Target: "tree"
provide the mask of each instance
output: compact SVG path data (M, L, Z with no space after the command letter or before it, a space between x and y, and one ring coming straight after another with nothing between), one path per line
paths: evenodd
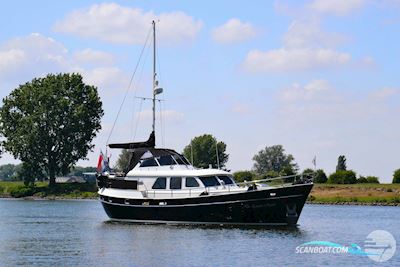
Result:
M116 163L116 164L115 168L119 171L126 171L129 167L129 165L132 153L131 153L126 149L122 149L122 150Z
M89 150L93 148L91 142L101 128L100 120L103 115L102 105L96 87L84 84L80 74L50 74L43 78L36 78L14 89L8 96L3 99L3 105L0 109L0 134L7 138L2 143L4 149L23 162L23 174L27 176L27 171L38 172L45 172L50 180L50 186L54 186L56 175L68 173L70 168L80 159L85 158ZM27 177L28 181L33 177Z
M356 181L356 183L368 183L368 181L366 177L362 176L360 176Z
M310 168L306 168L302 173L303 177L306 178L312 178L314 183L326 183L327 181L327 177L325 173L322 169L314 170Z
M346 163L346 159L344 155L340 155L338 158L338 163L336 167L336 171L345 171L347 168Z
M83 177L83 173L88 172L96 172L97 170L97 168L95 167L88 167L74 166L68 174L69 175L74 176L78 176Z
M354 171L350 170L340 170L330 175L327 182L333 184L353 184L357 182L356 174Z
M294 157L290 154L286 155L282 145L273 145L275 146L268 147L268 146L264 149L260 151L253 157L253 161L255 161L254 166L254 170L259 174L264 174L270 171L273 171L285 175L289 175L288 173L296 174L298 167L294 161Z
M228 159L229 155L225 153L226 149L226 144L223 142L218 142L216 138L209 134L203 134L205 135L198 136L192 139L189 145L184 148L183 154L189 161L193 160L192 165L199 168L208 168L211 164L213 168L217 168L217 149L218 151L218 158L220 167L224 167Z
M368 183L378 183L379 185L380 181L379 183L379 178L375 176L367 176L366 179Z
M238 171L233 174L233 175L236 182L240 182L249 181L253 180L255 176L251 171Z
M312 169L310 168L306 168L308 169L303 170L302 174L304 178L310 178L308 179L314 178L316 172Z
M17 165L11 164L8 164L0 166L0 180L4 180L7 181L15 179L16 173L16 169Z
M393 178L392 183L400 183L400 169L398 169L396 170L395 171L393 175Z

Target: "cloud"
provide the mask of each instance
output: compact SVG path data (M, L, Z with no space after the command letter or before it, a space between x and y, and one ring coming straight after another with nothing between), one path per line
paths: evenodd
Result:
M344 66L351 61L351 54L339 52L331 49L315 49L303 48L293 49L281 48L267 51L252 50L248 53L243 64L244 69L250 72L276 72L299 71L303 71L317 69L324 69Z
M371 93L371 98L377 100L386 100L391 97L399 93L400 91L400 89L399 88L385 87Z
M306 48L334 47L340 44L344 43L347 38L343 35L336 33L326 32L321 29L320 22L318 19L303 19L299 20L294 20L289 27L288 31L285 33L283 38L284 42L284 46L288 48L297 48L301 47Z
M108 65L114 63L114 57L112 54L101 51L94 50L89 48L83 50L75 52L73 56L75 61L81 63L86 64L84 63L97 64L103 64Z
M236 18L232 18L222 25L214 29L212 33L212 36L215 41L219 43L235 43L245 41L253 38L257 36L257 31L251 23L243 22Z
M329 14L341 16L347 15L358 9L359 9L364 5L366 1L364 0L315 0L310 3L308 7L313 11L323 14Z
M85 83L92 84L98 87L103 91L107 92L115 92L115 90L121 90L121 91L125 90L129 83L129 78L128 74L123 71L120 68L113 66L109 67L100 67L92 69L87 70L83 69L77 71L82 73L84 78Z
M287 88L281 90L280 95L281 100L285 102L296 102L300 101L305 102L314 101L318 99L318 103L324 100L330 101L332 96L333 88L330 83L326 80L320 79L314 79L307 84L303 86L297 83L293 83L292 85Z
M29 81L35 77L43 77L49 73L70 72L76 72L82 74L85 83L96 85L103 96L107 96L120 90L125 90L129 83L130 74L113 65L114 59L113 55L105 52L91 49L90 48L72 53L67 50L63 44L49 37L37 33L33 33L29 35L12 39L0 45L0 85L8 88L12 88L22 83ZM7 92L1 92L0 97L2 97Z
M4 72L8 72L13 70L21 64L26 61L26 56L23 50L11 48L11 49L0 51L0 72L4 74Z
M7 81L17 81L20 83L25 82L26 79L32 79L33 77L42 76L50 72L59 72L65 69L69 64L66 58L68 51L62 44L49 37L46 37L38 33L34 33L23 37L14 38L4 43L0 47L0 76L4 82Z
M162 43L174 44L194 39L202 27L203 23L180 11L156 14L151 11L146 12L141 9L121 6L115 3L92 4L89 8L77 10L67 14L65 18L54 25L54 31L59 32L72 34L86 38L94 38L102 41L115 43L138 44L143 44L150 29L152 20L159 20L157 27L157 35Z

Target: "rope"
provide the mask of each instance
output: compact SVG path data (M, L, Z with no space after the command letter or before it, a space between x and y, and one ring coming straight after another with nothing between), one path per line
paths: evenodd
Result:
M132 83L142 57L144 51L147 45L148 40L151 32L151 28L150 28L147 35L146 40L141 51L138 61L135 67L134 71L132 75L128 86L125 92L125 94L122 102L117 113L117 115L115 119L106 142L106 145L108 145L112 134L114 129L120 113L125 102L127 96L131 87Z
M132 140L135 140L138 127L141 117L141 113L142 107L144 100L145 99L141 99L139 110L138 114L138 118L135 129L134 135Z
M147 62L147 60L152 42L151 40L145 52L143 63L141 66L141 67L137 81L137 84L141 84L145 67ZM131 132L130 136L132 141L135 141L136 134L139 123L139 121L136 122L135 127L132 125L134 124L135 116L135 110L133 110L131 125ZM135 90L133 99L134 103L135 103L137 92L139 90ZM142 109L142 107L141 106L139 111L140 113ZM135 128L135 133L134 135L133 130ZM144 99L141 99L142 103ZM141 114L139 113L139 119Z

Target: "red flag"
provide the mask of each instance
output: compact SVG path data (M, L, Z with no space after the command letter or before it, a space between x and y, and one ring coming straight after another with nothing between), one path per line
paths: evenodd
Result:
M102 172L103 157L103 153L101 151L100 153L97 166L97 172L100 172L98 173Z

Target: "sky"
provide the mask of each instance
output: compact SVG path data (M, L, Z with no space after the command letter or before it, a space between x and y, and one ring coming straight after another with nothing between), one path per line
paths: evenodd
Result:
M151 97L152 62L150 44L144 45L153 19L157 21L157 74L160 86L165 90L157 107L156 139L158 147L169 147L181 152L193 137L207 133L226 143L229 156L227 167L233 171L251 169L253 165L252 156L267 146L282 144L286 152L293 155L301 170L312 166L312 159L316 156L318 168L322 168L329 174L335 170L338 155L346 155L348 169L352 169L360 175L376 175L383 182L390 182L395 169L400 168L400 74L400 0L353 0L261 1L227 0L209 2L176 0L164 1L147 0L106 2L85 0L57 1L14 1L2 1L0 13L0 99L4 98L19 85L48 73L71 72L81 73L85 82L98 87L105 114L102 120L102 129L93 142L95 147L86 160L79 161L78 165L95 166L100 150L105 151L107 142L145 141L151 131L151 103L136 97ZM19 162L6 153L0 160L0 164ZM130 87L129 82L143 48L143 55ZM112 127L126 92L127 96L112 133ZM111 161L116 161L119 151L112 150Z

